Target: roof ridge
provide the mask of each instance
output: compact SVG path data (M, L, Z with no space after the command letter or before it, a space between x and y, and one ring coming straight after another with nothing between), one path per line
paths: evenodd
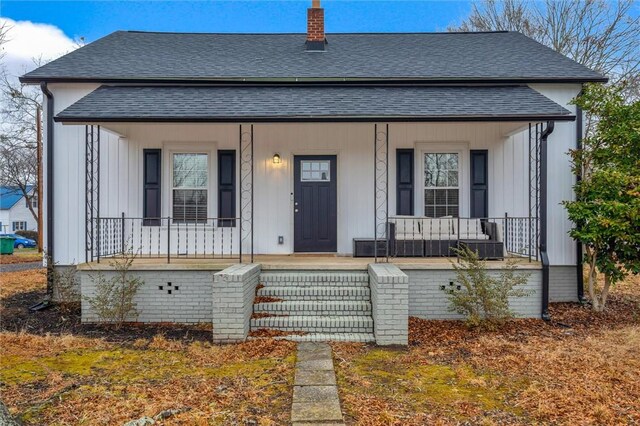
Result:
M437 31L391 32L326 32L326 35L443 35L466 34L472 35L479 34L491 34L518 33L517 31L511 31L501 30L499 31ZM266 32L262 33L254 32L186 32L164 31L125 30L117 30L116 32L139 34L164 34L187 35L232 35L236 36L241 35L306 35L306 32Z

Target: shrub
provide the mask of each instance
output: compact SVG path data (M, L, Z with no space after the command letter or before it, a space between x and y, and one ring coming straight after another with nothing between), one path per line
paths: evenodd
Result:
M31 239L37 242L38 240L38 232L36 231L24 230L20 230L15 232L15 234L23 237L29 239Z
M443 289L448 295L450 305L448 310L465 315L467 324L472 327L481 327L491 329L495 328L514 316L509 307L509 298L527 296L532 292L515 288L526 283L530 275L529 273L516 273L516 263L512 260L508 260L504 269L496 276L490 275L486 267L486 262L480 259L477 253L464 246L462 249L454 249L459 257L461 263L451 262L456 272L456 281L459 289Z
M127 321L138 317L139 313L136 307L134 300L138 290L144 283L139 277L131 276L129 271L135 257L131 250L125 250L124 254L120 257L114 259L110 264L115 269L115 276L111 278L107 278L102 271L92 278L97 287L94 296L85 298L100 320L100 321L112 324L118 329Z
M54 288L56 295L56 299L61 311L68 313L76 309L80 300L79 285L77 279L76 268L73 266L64 267L62 270L58 267L54 266L52 269L52 276Z

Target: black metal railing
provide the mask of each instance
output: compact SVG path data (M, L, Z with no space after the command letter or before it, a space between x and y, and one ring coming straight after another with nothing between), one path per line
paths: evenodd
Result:
M412 216L393 216L389 218L388 228L389 236L389 255L393 257L457 257L455 249L465 245L479 253L481 257L489 259L502 259L509 256L525 257L531 260L538 259L537 240L538 231L537 219L529 217L505 217L472 218L452 217L435 218Z
M99 263L100 258L122 255L126 252L132 252L136 257L153 258L166 258L168 263L173 259L240 259L239 229L236 225L240 223L239 218L204 218L191 222L179 220L169 217L146 218L134 217L127 217L123 215L119 217L104 217L96 218L96 235L94 256Z

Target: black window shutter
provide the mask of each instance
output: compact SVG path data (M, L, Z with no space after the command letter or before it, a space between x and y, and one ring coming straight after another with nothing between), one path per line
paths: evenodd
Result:
M235 150L218 150L218 218L235 218L236 214L236 154ZM219 220L217 224L221 227L235 227L235 220Z
M470 202L471 206L471 218L484 218L488 217L488 150L473 150L470 152L471 160L471 198Z
M144 149L143 152L143 217L144 217L143 224L147 226L159 226L161 223L161 149Z
M397 167L396 185L397 189L396 196L396 215L414 215L414 149L397 149L396 154Z

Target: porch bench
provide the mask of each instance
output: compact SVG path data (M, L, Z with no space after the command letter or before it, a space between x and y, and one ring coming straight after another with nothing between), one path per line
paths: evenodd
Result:
M500 224L476 218L469 219L448 217L436 218L409 216L395 216L389 220L389 237L394 249L391 254L398 257L448 257L455 256L454 248L460 247L460 241L465 241L470 248L482 251L481 258L486 254L486 258L497 259L504 257L504 245L502 241L502 230Z

